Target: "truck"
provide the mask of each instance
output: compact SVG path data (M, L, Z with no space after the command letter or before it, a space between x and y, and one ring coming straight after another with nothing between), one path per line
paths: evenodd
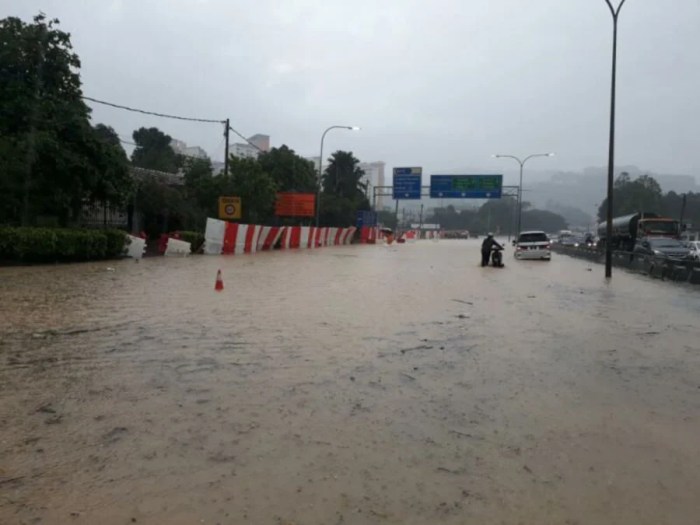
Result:
M612 236L609 241L613 249L632 251L638 239L644 237L665 237L678 239L681 233L680 222L674 219L664 217L652 212L640 212L614 218L612 222ZM598 225L599 247L604 247L607 243L607 225L605 221Z

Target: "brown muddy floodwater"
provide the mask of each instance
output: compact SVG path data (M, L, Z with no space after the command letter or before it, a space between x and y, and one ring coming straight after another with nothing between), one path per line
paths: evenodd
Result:
M402 524L700 524L700 291L618 271L607 286L600 266L556 255L552 262L515 262L509 249L504 270L478 267L478 243L458 241L425 242L399 246L354 246L237 257L193 257L23 268L0 268L0 524L246 524L303 525ZM225 291L212 290L217 268L223 271Z

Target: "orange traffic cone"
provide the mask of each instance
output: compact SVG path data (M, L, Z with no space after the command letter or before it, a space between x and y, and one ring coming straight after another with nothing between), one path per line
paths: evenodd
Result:
M215 285L215 290L217 291L221 291L224 289L224 285L221 270L219 269L217 273Z

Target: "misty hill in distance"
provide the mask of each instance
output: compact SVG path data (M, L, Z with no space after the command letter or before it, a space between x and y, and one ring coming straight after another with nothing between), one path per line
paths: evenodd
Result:
M607 167L587 167L583 171L539 170L526 168L523 185L524 191L523 200L531 203L534 208L551 211L563 216L572 227L591 227L595 222L594 218L598 207L605 197L607 184ZM615 177L624 172L628 172L633 179L642 175L650 175L656 179L664 192L673 191L677 193L700 192L700 186L693 175L660 174L630 165L615 167ZM504 185L518 185L518 173L516 164L516 171L511 168L499 171L492 168L469 168L445 169L431 172L445 174L487 174L504 173ZM457 209L478 207L483 201L463 201L451 199L438 200L425 198L422 202L428 209L452 204ZM402 201L401 208L420 208L420 201ZM431 179L424 173L423 184L429 185Z

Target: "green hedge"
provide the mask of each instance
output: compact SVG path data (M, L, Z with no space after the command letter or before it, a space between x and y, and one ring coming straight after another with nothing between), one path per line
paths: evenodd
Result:
M126 233L119 230L100 230L6 227L0 227L0 261L19 262L65 262L95 260L119 257L124 251Z
M179 231L180 240L191 243L191 253L197 253L202 246L204 242L205 238L203 234L198 232L190 231Z

